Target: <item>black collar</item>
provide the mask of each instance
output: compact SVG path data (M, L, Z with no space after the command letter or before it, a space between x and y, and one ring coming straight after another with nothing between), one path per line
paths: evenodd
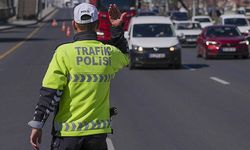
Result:
M84 32L80 32L76 34L75 35L73 39L75 40L73 41L86 40L97 40L97 36L96 32L92 31L88 31Z

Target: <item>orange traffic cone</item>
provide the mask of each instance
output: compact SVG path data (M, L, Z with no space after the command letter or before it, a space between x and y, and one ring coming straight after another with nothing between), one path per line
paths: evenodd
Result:
M61 29L63 33L64 32L65 32L66 27L66 23L64 22L63 21Z
M51 25L52 27L56 27L57 25L56 19L53 19Z
M70 37L71 36L71 32L70 27L67 27L66 34L67 37Z

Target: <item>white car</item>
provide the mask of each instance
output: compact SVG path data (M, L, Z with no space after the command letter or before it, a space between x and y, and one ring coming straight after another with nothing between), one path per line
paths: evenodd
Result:
M157 16L138 16L132 18L128 29L125 33L125 37L128 41L130 52L129 51L130 57L130 69L134 69L136 67L143 66L168 67L181 68L181 47L180 45L171 21L169 17Z
M192 19L192 21L196 21L200 23L201 27L204 28L208 26L215 24L214 23L211 18L210 16L193 16Z
M201 26L200 26L199 22L191 21L173 21L174 26L176 31L177 36L179 39L180 43L184 45L184 44L186 45L195 44L197 39L197 38L201 32L202 30Z
M246 7L245 10L245 14L246 16L250 16L250 7Z
M249 34L250 26L250 24L246 16L244 15L237 14L233 14L231 15L221 15L218 21L218 24L225 25L236 25L239 29L241 33L245 34Z

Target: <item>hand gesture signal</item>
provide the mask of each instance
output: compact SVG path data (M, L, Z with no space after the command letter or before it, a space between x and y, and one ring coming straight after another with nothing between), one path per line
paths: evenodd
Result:
M118 8L115 4L110 4L108 12L109 13L109 17L110 23L113 25L111 26L117 27L121 25L123 21L123 19L126 14L126 12L125 12L121 14L120 10Z

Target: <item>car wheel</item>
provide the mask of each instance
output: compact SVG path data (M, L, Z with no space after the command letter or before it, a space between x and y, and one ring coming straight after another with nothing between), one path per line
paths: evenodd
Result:
M242 59L248 59L249 57L249 55L244 55L243 54Z
M241 56L236 55L231 58L237 59L241 58Z
M199 49L197 45L196 49L197 53L197 58L201 58L203 56L199 53Z
M210 59L210 57L205 50L203 53L203 58L206 59Z
M134 57L130 55L130 58L129 69L132 70L136 68L135 65L135 58Z
M197 54L197 58L201 58L203 56L201 54Z
M176 63L173 67L175 68L173 69L179 69L183 66L182 65L181 63L177 64Z

